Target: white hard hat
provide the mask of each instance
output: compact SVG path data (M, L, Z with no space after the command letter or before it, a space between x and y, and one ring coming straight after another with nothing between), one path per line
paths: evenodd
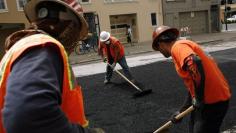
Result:
M100 41L102 42L106 42L110 37L110 33L105 31L102 31L100 34Z

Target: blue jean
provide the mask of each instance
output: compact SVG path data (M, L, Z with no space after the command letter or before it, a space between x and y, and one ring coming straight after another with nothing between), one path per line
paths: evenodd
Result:
M125 56L124 56L119 60L116 62L119 63L119 64L122 68L125 75L129 80L133 79L132 75L131 74L128 66L126 60ZM108 64L106 68L106 72L105 79L107 79L109 82L112 77L113 71L113 70ZM113 64L114 60L109 58L108 62L109 64Z

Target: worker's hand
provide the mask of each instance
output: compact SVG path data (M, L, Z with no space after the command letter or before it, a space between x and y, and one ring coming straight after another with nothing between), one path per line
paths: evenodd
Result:
M106 63L107 62L107 58L105 56L103 59L104 60L102 61Z
M172 113L171 119L170 119L172 123L176 124L181 122L183 120L181 119L183 118L179 119L174 118L181 113L178 111L176 111L173 115Z
M202 110L204 106L204 103L199 101L195 98L192 99L192 104L195 110Z
M115 68L116 64L117 63L113 63L113 65L112 63L110 67L113 69Z

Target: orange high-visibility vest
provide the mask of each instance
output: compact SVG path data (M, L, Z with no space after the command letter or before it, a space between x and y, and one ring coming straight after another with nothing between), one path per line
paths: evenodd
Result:
M81 88L78 84L77 86L76 80L73 73L70 64L69 66L68 58L67 54L63 46L60 42L53 38L47 35L41 34L36 34L24 38L22 39L12 46L10 50L6 53L1 61L0 66L0 133L5 133L3 125L2 112L4 105L4 98L6 94L6 85L9 74L10 74L12 65L17 58L26 50L33 47L37 46L41 46L44 47L48 45L53 45L57 46L63 59L64 66L63 80L62 101L61 108L70 122L73 123L77 123L84 127L88 126L88 122L86 119L84 112L83 98Z

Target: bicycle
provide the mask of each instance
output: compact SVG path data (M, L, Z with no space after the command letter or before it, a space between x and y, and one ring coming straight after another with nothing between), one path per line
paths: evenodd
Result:
M87 53L90 52L90 45L89 44L84 42L85 41L79 41L76 45L74 49L74 52L78 55L85 54L87 51Z
M83 40L78 42L76 45L74 50L77 55L84 54L90 52L90 49L93 49L94 52L97 52L98 50L98 44L97 40L94 39L96 38L88 38L90 39Z

